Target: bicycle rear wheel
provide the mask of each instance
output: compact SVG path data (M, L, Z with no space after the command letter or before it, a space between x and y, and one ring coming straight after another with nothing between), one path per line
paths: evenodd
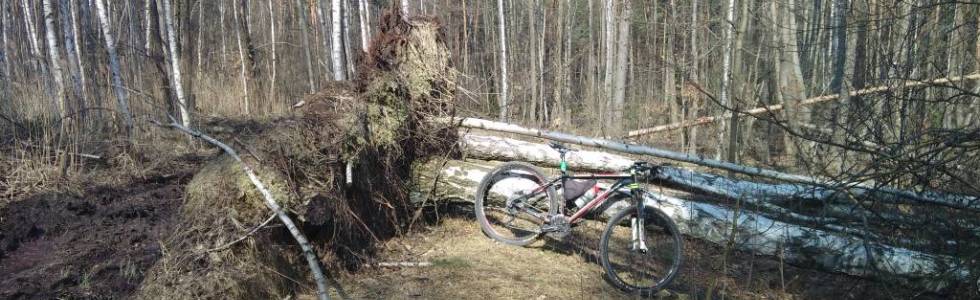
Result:
M637 208L631 206L610 219L606 229L600 241L600 257L602 265L610 282L615 286L629 293L649 297L669 284L676 276L680 269L682 261L682 239L674 222L658 209L650 207L646 207L643 213L644 221L644 230L646 250L637 249L635 241L633 227L637 218Z
M547 183L544 175L536 168L528 164L516 162L503 164L491 171L481 182L477 190L475 202L475 213L483 232L493 239L507 244L521 246L531 243L540 233L540 228L549 216L557 213L558 203L556 193L553 188L540 188Z

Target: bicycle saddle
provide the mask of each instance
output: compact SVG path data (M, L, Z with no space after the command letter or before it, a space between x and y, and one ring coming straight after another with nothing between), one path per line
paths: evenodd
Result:
M548 144L550 145L549 146L554 149L561 152L569 152L573 150L569 148L558 142L552 142Z

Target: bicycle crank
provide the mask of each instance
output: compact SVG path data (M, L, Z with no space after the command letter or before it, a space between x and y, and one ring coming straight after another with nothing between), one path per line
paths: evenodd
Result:
M571 225L568 221L567 217L563 215L553 215L549 217L548 223L541 226L541 232L546 234L550 237L558 240L562 240L568 236L571 232Z

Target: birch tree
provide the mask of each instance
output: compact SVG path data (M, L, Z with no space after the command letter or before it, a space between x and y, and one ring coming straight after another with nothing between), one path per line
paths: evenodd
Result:
M498 103L499 107L499 115L498 119L502 121L507 121L508 117L508 107L509 103L508 94L507 54L506 27L504 15L504 0L497 0L497 15L498 23L499 45L499 65L500 67ZM403 0L403 9L408 9L406 8L407 3Z
M77 48L75 35L77 31L73 28L72 15L71 10L74 10L69 0L60 0L59 6L60 10L59 13L64 41L68 71L69 71L71 85L74 98L78 101L79 108L83 108L84 104L84 100L83 82L81 78L82 68L80 58L77 54Z
M333 75L333 80L338 81L347 80L346 66L344 56L344 46L342 36L342 6L341 0L331 0L331 36L330 40L332 69Z
M114 37L112 33L107 12L106 7L102 0L95 0L97 14L105 45L107 51L109 56L109 64L113 88L116 94L117 100L117 108L123 117L123 125L126 130L127 134L131 133L134 123L129 108L126 90L122 78L120 70L120 65L116 48Z
M368 5L367 0L357 0L358 4L358 9L359 23L361 42L361 49L364 53L368 51L369 40L371 35L369 30L370 26L370 6Z
M720 103L724 112L726 107L731 107L732 102L729 98L729 92L731 76L731 65L733 49L732 48L732 42L734 33L733 29L735 25L734 20L735 4L735 0L728 0L726 11L726 21L723 25L724 31L724 45L722 49L722 71L720 93ZM726 127L729 124L719 123L718 128L718 145L715 159L721 159L725 148L721 146L726 144ZM727 112L730 114L733 112Z
M164 9L163 13L164 17L168 43L172 79L171 81L176 97L182 125L190 128L191 120L190 110L187 104L187 100L183 90L183 84L180 63L180 53L177 47L177 39L173 19L171 5L169 0L161 0Z
M62 71L60 51L60 47L57 41L57 36L55 22L54 9L52 5L52 0L42 0L42 7L44 15L45 28L47 45L49 62L51 69L51 74L55 87L55 99L58 115L63 117L68 115L64 82L62 75Z

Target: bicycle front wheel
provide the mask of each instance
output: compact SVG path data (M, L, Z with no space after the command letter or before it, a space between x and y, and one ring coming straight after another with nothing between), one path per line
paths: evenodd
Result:
M637 209L631 206L610 219L606 229L600 241L600 257L602 265L610 282L617 287L629 293L649 297L669 284L679 272L682 260L682 239L674 222L658 209L647 206L643 212L643 234L638 233ZM639 243L639 236L643 236L644 246Z
M496 240L506 244L521 246L531 243L540 233L541 226L546 222L549 216L557 213L557 198L553 188L542 186L547 183L544 175L534 167L524 163L512 162L503 164L491 171L482 181L477 190L475 202L475 214L484 233Z

